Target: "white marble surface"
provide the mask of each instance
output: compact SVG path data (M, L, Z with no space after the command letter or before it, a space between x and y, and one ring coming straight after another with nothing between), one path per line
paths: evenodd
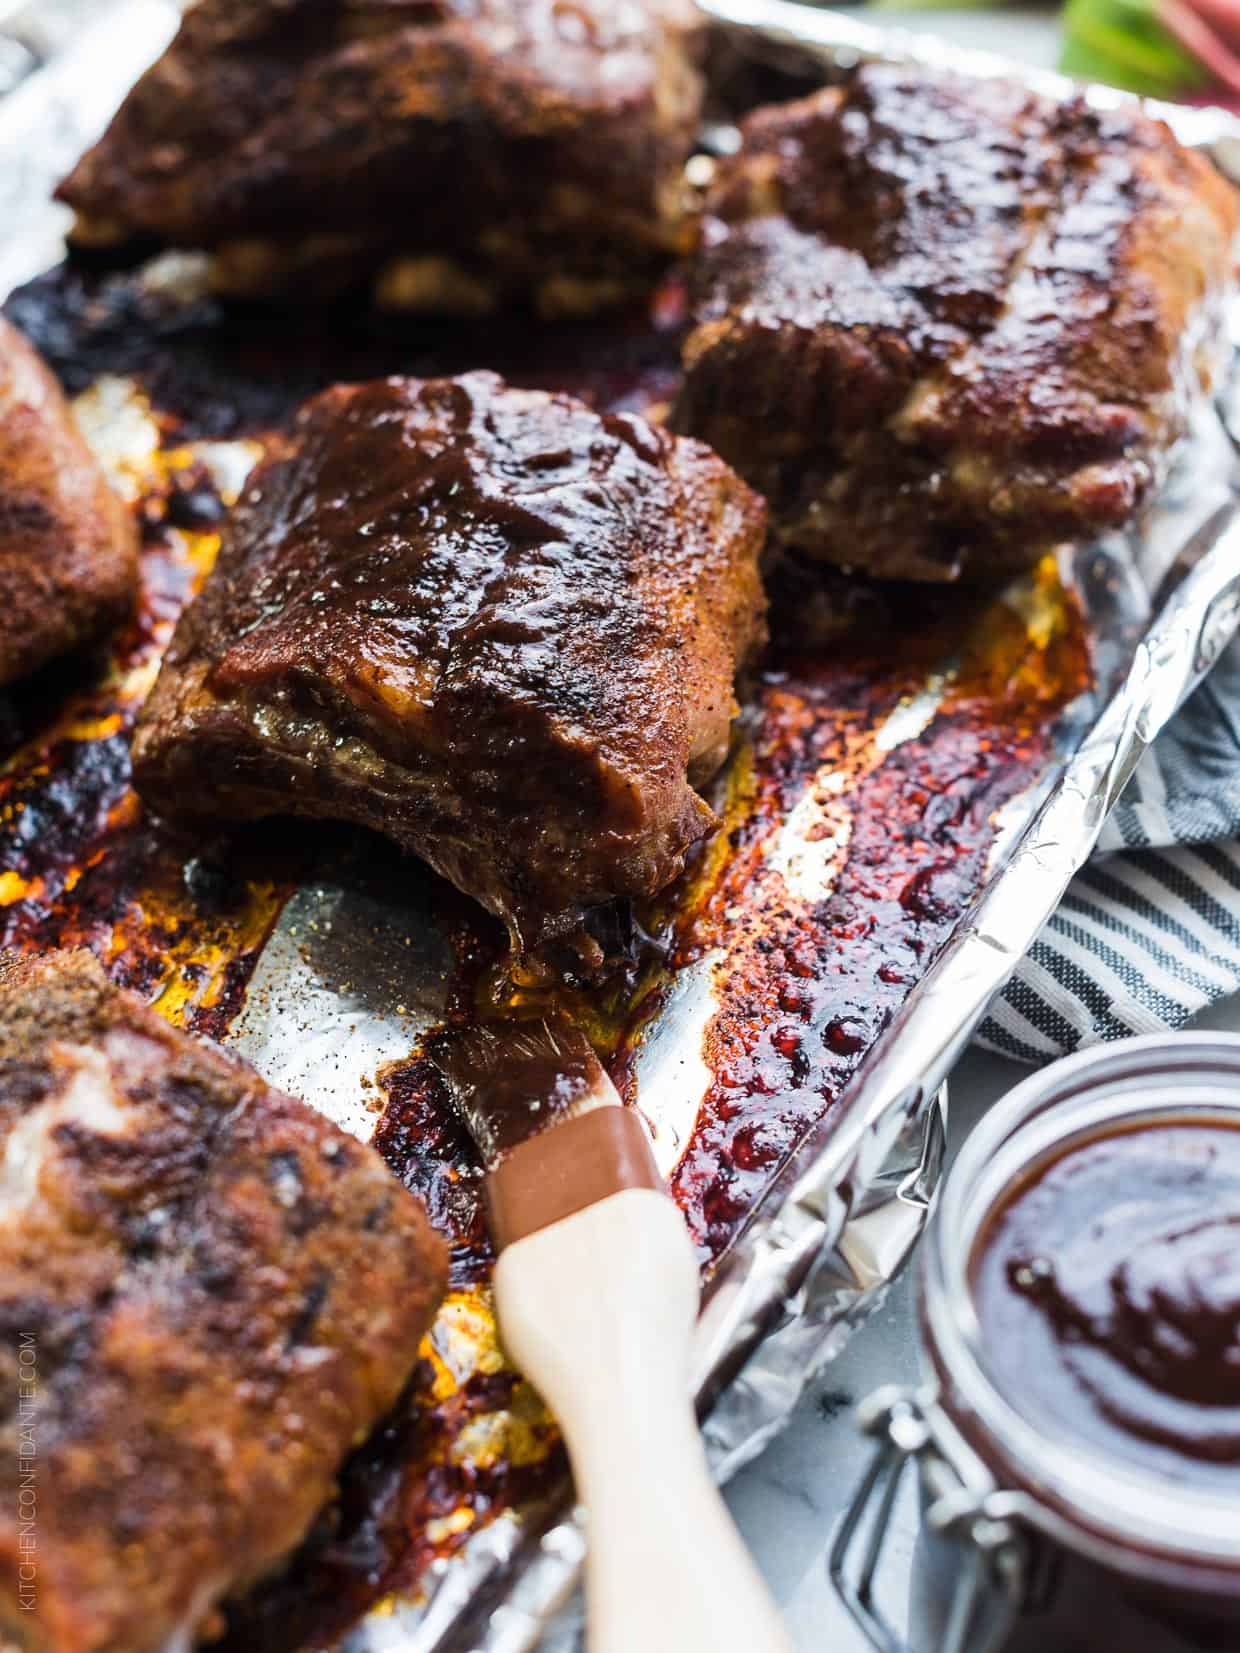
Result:
M916 1373L911 1274L907 1272L892 1290L886 1303L810 1388L787 1429L760 1458L739 1474L727 1493L731 1506L783 1609L794 1645L805 1653L864 1653L869 1646L837 1599L826 1575L826 1553L830 1535L867 1459L868 1449L853 1427L854 1405L882 1383L910 1381ZM1030 1070L977 1050L967 1053L951 1079L949 1143L955 1150L978 1117ZM1194 1026L1240 1033L1240 996L1201 1014ZM908 1555L913 1539L914 1515L911 1498L899 1507L893 1529L896 1553ZM914 1653L935 1653L918 1645L913 1627Z

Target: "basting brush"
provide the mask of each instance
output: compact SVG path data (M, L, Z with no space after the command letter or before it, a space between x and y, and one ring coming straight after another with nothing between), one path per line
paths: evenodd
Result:
M492 1231L498 1254L493 1286L500 1331L510 1356L551 1406L561 1426L588 1523L586 1598L590 1653L791 1653L779 1616L710 1476L691 1397L691 1342L699 1304L698 1263L685 1224L656 1167L646 1129L636 1111L625 1107L584 1036L564 1024L443 1031L427 1045L483 1158Z

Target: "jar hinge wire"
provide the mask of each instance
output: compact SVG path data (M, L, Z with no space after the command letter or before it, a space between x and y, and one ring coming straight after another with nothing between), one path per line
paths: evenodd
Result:
M910 1463L916 1463L921 1475L927 1533L949 1541L958 1564L949 1592L944 1632L935 1653L994 1653L1011 1627L1023 1601L1030 1572L1028 1542L1013 1518L1021 1500L1000 1489L961 1437L939 1405L933 1390L888 1386L871 1396L859 1410L860 1428L878 1441L872 1461L834 1537L829 1562L831 1581L859 1625L879 1653L919 1653L898 1632L875 1599L874 1587L902 1477Z

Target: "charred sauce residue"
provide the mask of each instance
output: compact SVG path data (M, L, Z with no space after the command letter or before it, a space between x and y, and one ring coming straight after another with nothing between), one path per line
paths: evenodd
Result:
M1025 618L994 597L972 605L956 593L950 606L902 593L896 601L913 603L896 663L877 664L850 639L839 639L828 664L792 656L764 677L757 699L748 805L731 831L731 856L701 908L679 926L672 970L710 948L720 1008L707 1031L707 1057L715 1080L672 1180L707 1262L718 1258L805 1129L829 1109L899 1005L928 966L982 881L998 811L1045 764L1049 727L1069 685L1081 686L1087 663L1076 611L1061 603L1056 570L1049 559L1035 576L1043 613L1042 636L1032 644ZM959 649L959 664L920 711L916 701L936 663ZM792 851L771 853L772 841L797 807L806 820Z
M145 819L130 783L128 735L179 612L213 560L223 508L212 482L188 452L172 446L141 472L112 467L116 484L132 496L145 532L139 598L133 618L108 659L51 668L4 697L0 721L5 744L0 775L0 946L41 949L87 946L97 953L118 982L155 1001L169 1017L203 1033L220 1035L242 1004L249 969L297 876L286 859L279 867L261 862L222 877L196 852L165 838Z
M676 1168L673 1184L708 1266L718 1259L797 1140L830 1109L979 886L994 839L996 810L1045 770L1055 717L1089 680L1081 616L1048 558L1034 581L1032 610L1017 612L1000 595L878 588L789 567L775 580L775 614L800 617L776 642L749 699L744 737L720 801L725 826L673 894L615 923L617 969L603 990L560 989L556 1006L578 1019L625 1084L644 1030L682 970L710 968L720 1006L705 1036L710 1092ZM315 865L315 830L299 824L295 854L260 833L216 845L178 846L144 818L129 784L127 734L179 610L215 553L220 492L195 441L256 432L324 383L388 372L497 367L515 381L569 388L605 407L657 405L675 388L675 296L656 324L540 330L534 358L526 330L425 328L379 335L356 312L283 331L272 315L229 314L130 278L60 271L16 295L8 310L78 391L107 374L136 380L157 410L155 449L122 478L147 532L140 615L107 664L61 667L0 706L0 942L21 947L91 946L114 974L184 1025L220 1036L240 1007L251 968L286 896ZM288 1573L232 1611L222 1647L254 1653L326 1644L384 1592L415 1590L430 1566L499 1514L554 1494L565 1472L552 1421L499 1353L487 1290L491 1253L480 1212L478 1163L430 1064L416 1057L381 1076L388 1100L374 1143L454 1242L453 1287L393 1418L345 1467L340 1492ZM451 1015L537 1012L546 990L507 980L495 927L446 899L458 968ZM927 699L927 677L954 661Z

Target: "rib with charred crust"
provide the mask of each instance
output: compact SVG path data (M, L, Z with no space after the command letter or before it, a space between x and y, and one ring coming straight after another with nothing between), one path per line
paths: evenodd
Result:
M93 641L123 616L132 604L137 577L137 541L130 513L109 486L80 432L53 376L31 345L0 317L0 686L22 677L60 655Z
M530 295L545 312L589 311L643 289L664 260L683 246L682 168L695 140L701 104L700 23L691 0L212 0L198 0L167 53L137 84L100 143L78 165L59 191L79 212L78 239L93 242L138 237L213 251L216 286L238 293L327 291L377 271L377 296L385 305L467 312L487 309L509 295Z
M453 380L394 379L330 390L309 402L243 494L204 592L183 616L133 743L137 785L154 808L172 817L240 819L282 813L359 821L393 837L506 921L519 951L576 931L587 908L614 898L654 893L678 875L687 850L716 825L715 815L695 790L720 767L728 746L736 675L765 636L758 559L765 523L761 503L711 452L628 415L602 417L569 396L514 389L482 371Z
M776 538L824 560L886 576L939 579L1016 570L1056 542L1124 525L1150 496L1184 427L1187 399L1207 385L1218 350L1222 303L1231 286L1236 200L1219 173L1133 104L1102 112L1080 100L1059 104L1002 81L967 81L869 65L844 86L752 115L738 155L719 164L702 229L677 426L708 441L768 498Z
M216 1603L243 1590L290 1553L330 1495L342 1457L395 1401L446 1284L446 1253L417 1204L372 1151L213 1049L196 1043L107 981L94 959L83 953L0 959L0 1389L7 1441L0 1533L0 1641L25 1653L136 1653L188 1646L208 1627ZM31 1587L22 1512L37 1511L36 1587ZM19 1498L28 1427L35 1498Z

